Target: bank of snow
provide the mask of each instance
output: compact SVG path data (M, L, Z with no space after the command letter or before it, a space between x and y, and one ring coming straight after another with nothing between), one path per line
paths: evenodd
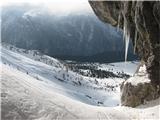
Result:
M2 88L1 86L2 108L2 118L3 120L12 119L33 119L40 120L63 119L110 119L117 120L121 119L126 120L139 119L143 119L158 120L159 118L159 106L160 108L159 101L160 99L151 102L146 105L139 106L138 108L120 107L100 107L89 105L68 97L62 94L58 93L49 87L49 85L43 83L43 81L40 81L35 78L28 75L27 74L20 71L7 65L1 64L2 71L0 72L2 77L1 80Z
M124 84L129 83L130 83L135 86L139 85L137 84L149 83L152 81L150 80L146 71L146 66L144 65L142 66L140 66L139 70L134 76L130 78L126 81L125 82Z

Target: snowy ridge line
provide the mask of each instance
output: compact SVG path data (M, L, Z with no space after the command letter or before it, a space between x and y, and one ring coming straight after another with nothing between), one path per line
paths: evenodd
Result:
M37 50L28 50L20 48L18 48L12 45L4 43L2 43L2 47L3 45L5 49L10 50L12 51L23 55L34 60L42 62L48 65L50 65L56 67L64 67L63 62L61 62L56 59L49 56L45 55L42 53L41 53Z

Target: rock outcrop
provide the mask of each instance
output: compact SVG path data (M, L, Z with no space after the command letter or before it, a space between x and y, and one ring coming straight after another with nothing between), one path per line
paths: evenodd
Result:
M156 99L159 97L159 89L156 89L158 88L149 82L150 83L140 83L137 85L132 85L132 81L131 83L126 81L123 85L125 86L121 86L122 90L121 88L122 93L121 98L121 105L129 106L131 107L135 107L141 104L146 104L147 102L148 101ZM133 77L133 80L136 80L134 79L138 77Z
M140 86L135 88L140 92L144 92L146 90L150 91L149 87L151 90L153 85L157 92L158 89L159 91L160 83L160 1L107 1L89 1L90 4L95 13L99 18L99 19L116 27L122 28L126 38L126 36L131 38L133 43L135 52L136 52L144 63L145 64L147 73L150 80L151 80L150 85L144 85L144 89ZM123 85L122 96L124 95L126 91L134 91L136 90L132 90L136 87L131 87L131 85L127 84L129 85ZM145 94L142 98L142 101L148 100L155 99L160 96L160 92L157 93L159 94L155 96L157 97L151 97L151 99L146 99L148 98ZM129 101L128 97L122 98L122 104L125 100ZM127 89L126 86L130 86L131 89ZM147 94L151 95L153 93L147 92ZM134 106L138 105L138 104L142 103L141 101L140 103L136 103ZM128 107L133 105L129 104L128 103ZM131 94L135 94L133 93L131 92Z
M138 105L147 103L147 101L153 100L158 98L160 93L159 94L160 90L160 89L158 85L152 84L150 79L148 77L148 73L146 71L146 66L145 65L141 66L139 70L135 75L124 82L121 86L121 105L129 106L134 107L136 107Z

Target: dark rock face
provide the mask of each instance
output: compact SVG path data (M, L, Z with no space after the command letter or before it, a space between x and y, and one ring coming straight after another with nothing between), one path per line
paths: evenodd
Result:
M128 1L124 2L120 1L89 1L89 2L95 13L99 18L101 20L104 22L109 23L114 26L118 26L123 29L125 33L129 34L132 40L134 47L135 52L137 53L146 66L146 69L149 79L151 79L151 83L147 84L142 84L135 87L129 84L123 85L121 86L122 94L121 101L122 99L122 104L125 105L134 107L144 102L141 102L146 100L146 101L155 99L160 96L160 92L156 92L154 91L159 91L160 85L160 2L158 1ZM137 101L136 104L132 102ZM133 100L131 102L131 99L135 99ZM138 97L136 96L138 93ZM127 94L130 93L129 95Z
M148 74L146 70L146 65L145 67L144 63L141 63L140 67L139 65L139 71L136 72L134 76L129 78L129 79L122 83L121 88L121 104L126 106L135 107L141 104L145 104L148 101L156 99L159 97L160 97L160 86L152 83L150 79L149 77L148 79Z
M152 84L150 83L140 83L137 85L136 86L131 84L132 83L126 82L126 85L124 82L123 85L121 87L122 94L121 97L121 104L126 106L135 107L141 104L145 104L146 102L151 100L156 99L159 97L159 88L158 88Z
M135 51L145 63L147 67L147 70L153 83L158 84L160 84L160 65L159 67L160 61L160 2L158 1L153 2L149 1L139 2L132 1L126 2L122 2L114 1L116 2L110 1L89 1L89 2L95 13L101 20L114 26L119 26L124 29L125 26L126 31L128 31L132 39L135 49Z

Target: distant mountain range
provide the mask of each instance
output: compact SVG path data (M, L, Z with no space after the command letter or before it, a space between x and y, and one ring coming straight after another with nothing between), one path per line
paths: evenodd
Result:
M2 36L2 42L8 43L16 46L22 48L27 49L38 50L48 55L62 59L74 60L79 61L105 62L109 62L124 61L124 44L122 38L122 32L117 32L116 28L114 28L107 24L102 23L95 15L90 12L81 12L65 14L58 14L53 13L46 9L36 6L23 5L21 6L6 6L2 8L1 18L2 20L1 28ZM128 57L129 60L134 60L137 58L133 53L131 44L130 47Z

